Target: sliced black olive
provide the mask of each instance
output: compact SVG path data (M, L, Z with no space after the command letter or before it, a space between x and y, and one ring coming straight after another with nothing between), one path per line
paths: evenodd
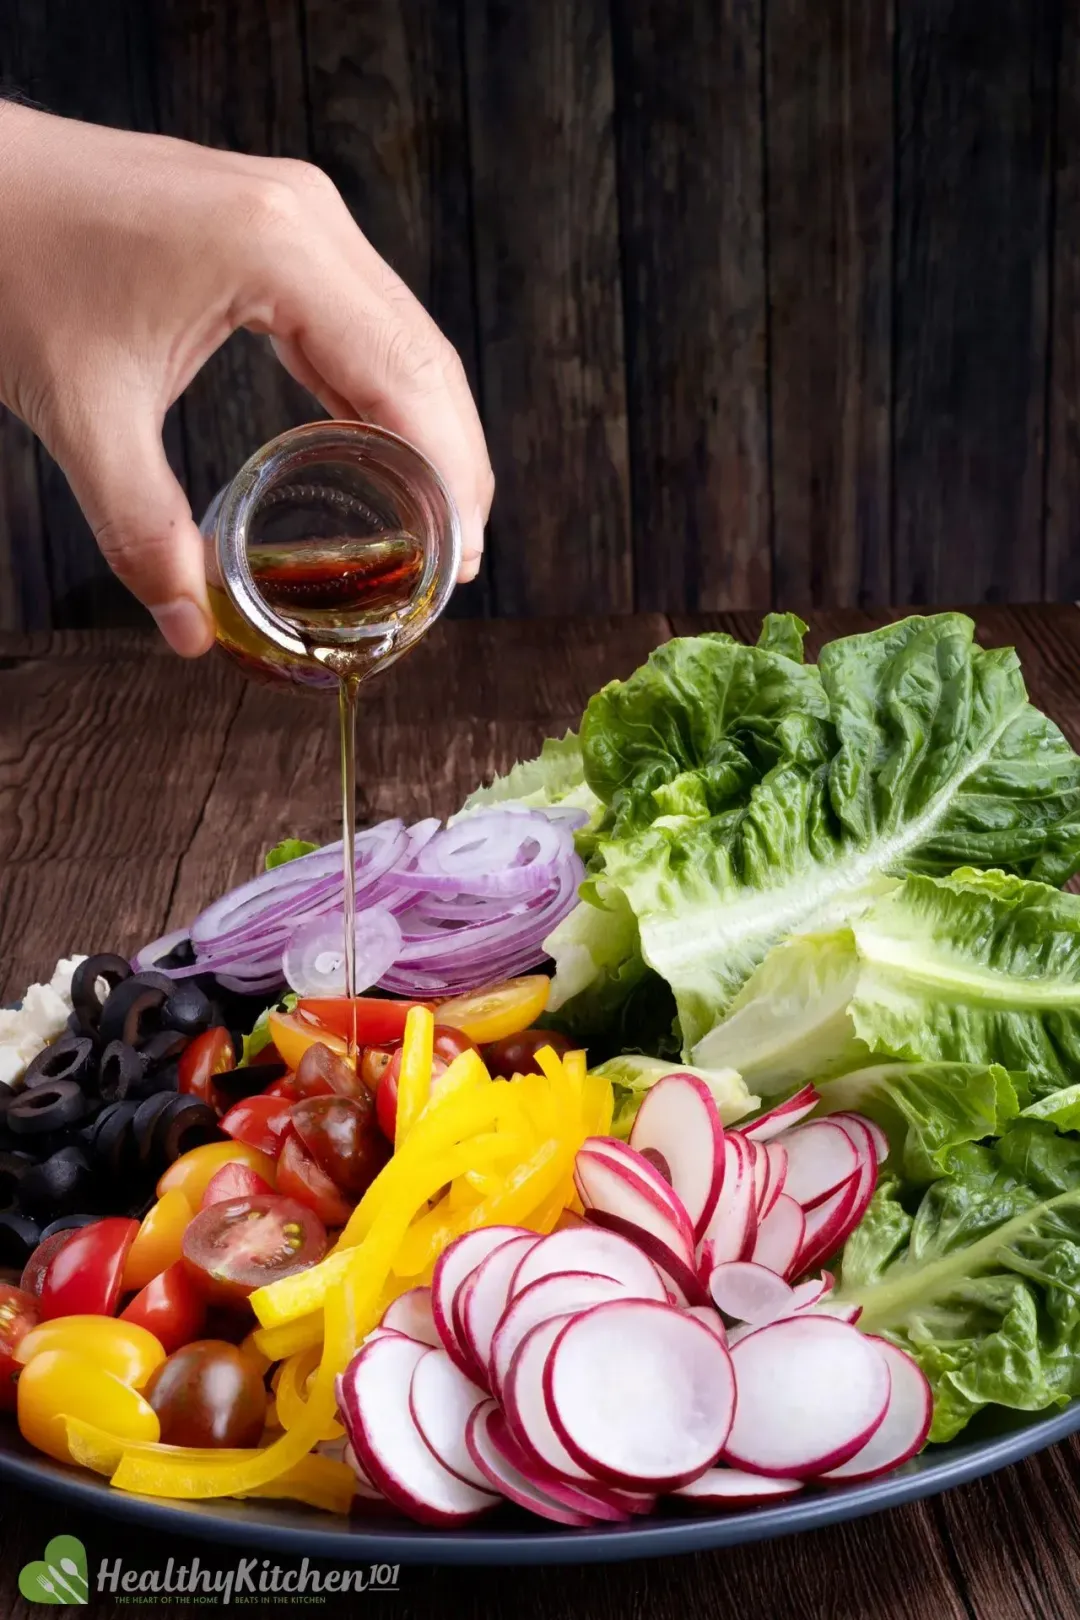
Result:
M135 1155L132 1122L139 1106L136 1102L125 1100L112 1105L108 1112L103 1111L102 1121L92 1141L92 1156L101 1171L114 1178L120 1178L133 1166Z
M111 991L102 1008L99 1027L100 1040L106 1044L119 1039L137 1048L161 1028L161 1010L172 991L174 982L168 976L149 970L130 976Z
M132 1122L132 1134L140 1163L145 1166L153 1163L155 1127L159 1117L168 1106L176 1100L175 1094L165 1093L156 1093L139 1104Z
M140 1049L140 1054L144 1069L151 1069L178 1056L190 1042L191 1038L188 1034L169 1028L164 1028L149 1037Z
M30 1256L40 1240L40 1227L36 1221L13 1211L0 1212L0 1265L7 1266L24 1267Z
M31 1168L23 1178L19 1190L20 1206L23 1212L40 1221L85 1208L93 1189L94 1177L85 1158L79 1149L70 1149L54 1155L44 1162Z
M180 1094L166 1099L166 1105L156 1117L153 1131L152 1152L156 1160L168 1165L195 1147L220 1139L217 1116L210 1106L190 1094Z
M25 1088L33 1088L43 1083L59 1080L72 1080L84 1088L93 1080L94 1064L94 1042L87 1036L64 1035L38 1053L28 1066L24 1078Z
M41 1230L41 1240L43 1241L57 1232L81 1228L98 1222L104 1217L100 1214L82 1213L72 1213L60 1217L52 1221Z
M210 998L192 981L178 980L162 1011L162 1020L166 1028L176 1030L191 1036L199 1034L211 1026L214 1011Z
M144 1073L143 1057L133 1048L122 1041L118 1040L109 1043L102 1053L99 1066L99 1092L106 1104L121 1100L133 1093Z
M110 992L131 975L130 963L118 955L107 953L89 957L75 969L71 983L71 997L73 1010L82 1032L93 1035L98 1029L102 1008L97 989L98 980L105 980Z
M262 1092L271 1084L282 1078L289 1071L283 1061L277 1061L254 1064L221 1073L214 1076L214 1087L231 1103Z
M178 1089L178 1064L173 1061L146 1070L128 1095L141 1100L159 1093L176 1093Z
M28 1155L0 1151L0 1208L14 1208L19 1200L19 1187L28 1170L33 1167L34 1160Z
M7 1110L7 1123L10 1129L19 1135L36 1135L72 1124L82 1118L86 1110L85 1100L78 1083L68 1080L59 1080L41 1084L22 1094Z

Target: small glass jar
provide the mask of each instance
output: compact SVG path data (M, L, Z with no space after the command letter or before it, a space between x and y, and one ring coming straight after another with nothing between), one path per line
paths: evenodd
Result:
M444 609L456 579L461 559L461 531L457 511L443 480L427 459L405 440L381 428L359 422L321 421L292 429L258 450L214 499L202 522L208 591L220 645L254 678L275 685L322 688L335 686L342 673L367 675L387 666L414 644Z

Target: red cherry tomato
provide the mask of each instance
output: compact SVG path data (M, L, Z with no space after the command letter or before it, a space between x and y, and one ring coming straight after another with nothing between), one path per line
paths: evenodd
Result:
M281 1139L289 1124L290 1102L287 1098L259 1094L239 1101L221 1119L221 1129L235 1140L242 1142L275 1158L280 1150Z
M53 1257L75 1233L75 1229L57 1231L38 1244L31 1254L23 1270L19 1285L22 1290L35 1297L40 1297L42 1283L50 1262Z
M199 1289L212 1300L227 1303L244 1299L257 1288L314 1265L326 1253L327 1237L324 1227L312 1210L288 1196L264 1195L220 1202L198 1212L184 1234L183 1260Z
M292 1109L292 1126L305 1148L338 1189L357 1201L389 1159L388 1146L378 1127L374 1100L365 1090L362 1099L339 1096L306 1098Z
M153 1279L137 1294L120 1314L120 1320L132 1322L145 1328L157 1338L168 1355L199 1336L204 1328L207 1312L206 1301L182 1261L176 1261Z
M547 1045L560 1057L572 1049L572 1042L565 1036L557 1032L533 1027L482 1047L482 1056L491 1076L509 1080L515 1076L540 1072L535 1053Z
M200 1208L204 1209L215 1203L233 1198L273 1193L274 1189L255 1171L248 1166L234 1162L222 1166L211 1178L203 1195Z
M203 1447L251 1447L257 1445L263 1432L268 1396L257 1363L229 1343L215 1340L202 1340L179 1349L157 1368L146 1387L145 1395L160 1420L162 1441L169 1445Z
M288 1073L264 1088L262 1095L266 1097L285 1098L291 1101L296 1100L292 1087L294 1077L292 1073Z
M353 1064L322 1043L314 1043L304 1054L292 1079L297 1099L334 1094L349 1098L357 1098L367 1094L367 1089L358 1075Z
M353 1038L355 1008L355 1039L358 1046L383 1045L403 1037L408 1012L414 1003L370 997L359 997L352 999L340 998L304 998L298 1004L298 1012L322 1025L347 1041ZM433 1011L433 1004L421 1003Z
M348 1219L354 1205L349 1202L291 1129L284 1142L278 1164L278 1186L280 1191L312 1211L325 1227L341 1227Z
M401 1044L397 1043L389 1053L389 1060L382 1068L381 1075L377 1078L376 1101L377 1118L380 1128L389 1141L393 1142L396 1122L397 1093L402 1057ZM433 1038L432 1082L434 1086L456 1057L469 1050L478 1050L475 1043L459 1029L436 1025ZM371 1056L369 1072L375 1072L378 1060Z
M139 1228L138 1221L119 1217L109 1217L89 1226L78 1228L49 1261L41 1286L40 1305L42 1320L73 1314L114 1315L120 1295L123 1274L127 1256Z
M14 1412L16 1408L16 1387L20 1364L15 1358L15 1352L23 1338L40 1320L39 1300L33 1295L7 1283L0 1286L0 1411Z
M375 1096L377 1121L382 1132L390 1144L395 1143L397 1101L400 1066L400 1054L388 1054L389 1060L379 1080Z
M222 1114L229 1109L228 1100L214 1083L214 1076L236 1069L236 1055L230 1035L224 1028L216 1027L204 1032L189 1043L180 1056L178 1067L178 1090L196 1096Z

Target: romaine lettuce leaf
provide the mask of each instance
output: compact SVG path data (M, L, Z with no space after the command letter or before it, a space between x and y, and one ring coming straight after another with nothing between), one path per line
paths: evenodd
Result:
M722 1123L733 1124L759 1107L760 1099L750 1094L741 1077L734 1070L689 1068L680 1063L639 1055L625 1054L593 1067L590 1072L602 1074L612 1082L615 1105L611 1134L624 1139L628 1137L639 1107L647 1091L666 1075L675 1072L694 1074L705 1082L713 1095Z
M583 809L588 813L591 821L599 819L605 807L585 782L581 745L577 734L568 731L562 739L545 739L539 756L516 764L503 776L496 776L491 783L474 791L465 801L459 816L478 809L512 802L534 807L542 807L564 804Z
M906 1207L900 1185L890 1177L881 1181L866 1216L845 1247L838 1298L861 1304L860 1329L889 1337L915 1355L931 1383L936 1401L931 1440L946 1440L958 1433L979 1409L991 1403L1027 1412L1065 1403L1080 1393L1080 1141L1056 1135L1051 1127L1032 1121L1016 1123L993 1147L969 1145L951 1151L946 1175L932 1184L912 1212Z
M275 1010L294 1011L299 998L294 993L288 992L271 1007L266 1008L259 1016L251 1032L244 1037L239 1067L245 1067L252 1063L265 1048L271 1044L272 1038L269 1027L270 1013Z
M319 846L312 842L295 838L287 838L281 841L265 855L265 869L269 871L316 850Z

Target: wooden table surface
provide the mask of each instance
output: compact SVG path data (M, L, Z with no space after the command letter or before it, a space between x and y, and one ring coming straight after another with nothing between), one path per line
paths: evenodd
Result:
M281 696L248 684L221 658L186 664L138 633L0 636L0 1000L16 994L69 951L128 950L192 916L209 899L257 871L265 848L287 833L326 840L336 835L336 735L332 703ZM515 1571L402 1569L395 1613L410 1620L452 1614L623 1620L636 1616L870 1617L879 1620L1021 1620L1080 1616L1080 1445L1074 1440L1015 1468L939 1497L854 1523L742 1549L617 1566ZM448 623L368 693L358 733L359 812L364 819L450 812L478 780L535 749L545 735L576 724L586 699L608 678L626 675L667 636L707 627L756 634L752 615L686 620L650 616L590 621ZM146 1569L198 1555L211 1568L233 1567L235 1550L155 1535L6 1489L0 1497L0 1620L34 1612L18 1594L18 1571L61 1530L81 1536L93 1571L104 1557ZM1080 612L1070 607L979 610L981 639L1018 646L1032 694L1080 747ZM847 611L815 616L815 641L880 621ZM169 1616L196 1612L191 1604L165 1599L151 1612ZM94 1600L91 1613L130 1615L126 1603ZM295 1605L252 1601L251 1614L282 1614ZM355 1612L360 1600L327 1600L321 1612Z

